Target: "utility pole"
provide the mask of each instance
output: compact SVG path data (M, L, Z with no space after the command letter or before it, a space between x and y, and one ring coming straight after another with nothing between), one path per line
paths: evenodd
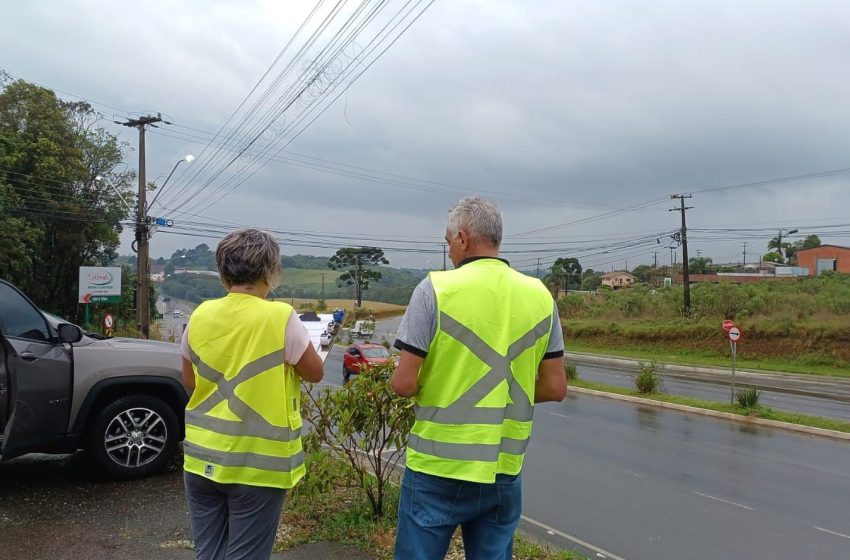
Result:
M149 300L149 284L150 280L149 261L149 226L147 217L145 159L145 130L147 126L155 126L155 123L164 122L159 114L155 117L150 115L117 123L124 126L137 128L139 132L139 160L137 210L135 236L138 259L137 264L138 283L137 300L137 324L143 338L149 338L150 317Z
M325 275L323 272L321 275L322 284L321 282L321 298L323 302L325 299Z
M445 243L439 243L439 245L441 245L443 249L443 265L442 270L445 271L446 269L446 258L447 244Z
M536 278L538 278L539 280L540 274L540 270L541 258L539 257L538 256L537 261Z
M658 266L657 261L658 251L654 251L656 252L653 252L654 258L654 262L652 274L652 285L656 287L657 287L658 283L657 281L658 271Z
M686 215L687 210L694 207L685 207L685 199L693 198L691 194L673 194L670 199L679 199L681 204L679 208L673 208L669 211L680 211L681 215L681 229L680 236L683 249L683 278L684 298L683 311L686 316L690 314L691 309L689 264L687 238Z
M747 246L747 242L744 242L742 243L743 247L743 265L745 268L747 263L746 259L747 251L746 252Z
M780 256L785 260L785 256L783 253L782 239L783 235L783 230L781 227L778 231L778 246L777 250ZM793 229L789 230L785 230L786 235L790 235L798 232L798 229Z

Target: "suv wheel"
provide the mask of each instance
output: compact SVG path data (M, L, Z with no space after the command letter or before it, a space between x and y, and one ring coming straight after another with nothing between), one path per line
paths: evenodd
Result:
M121 478L142 477L162 471L176 451L179 437L179 424L176 414L168 404L156 397L144 395L135 395L121 398L105 406L93 421L89 436L88 448L97 464L110 476Z

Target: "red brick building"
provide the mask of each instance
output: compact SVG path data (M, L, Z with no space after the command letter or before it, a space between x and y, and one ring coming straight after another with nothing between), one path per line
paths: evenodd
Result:
M824 271L835 271L845 273L850 273L850 247L846 247L833 245L820 245L822 246L806 249L801 249L796 252L796 256L797 266L808 268L808 272L810 276L817 275Z

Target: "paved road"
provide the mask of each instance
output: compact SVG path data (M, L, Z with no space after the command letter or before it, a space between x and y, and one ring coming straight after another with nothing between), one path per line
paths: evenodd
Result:
M187 322L187 317L191 314L192 309L185 301L172 299L167 304L160 298L157 302L157 311L163 315L163 319L160 322L164 339L169 341L173 335L174 342L180 342L184 326ZM182 313L180 317L174 317L174 310L178 310Z
M847 515L846 496L850 495L850 443L810 437L789 432L584 395L571 395L564 403L539 405L535 412L535 426L524 473L524 529L558 546L583 549L593 557L599 552L626 559L735 558L761 559L790 558L847 559L850 555L850 519ZM772 406L804 410L810 406L813 413L844 418L846 403L766 391L762 397ZM721 400L728 398L728 386L666 378L668 391ZM632 384L622 371L581 365L580 373L585 379L620 377L620 383ZM326 382L342 384L340 347L327 358ZM394 333L399 321L378 326L378 331Z
M850 494L850 446L845 442L814 438L783 431L578 394L558 404L540 405L535 412L535 428L524 471L524 513L530 518L627 559L733 558L762 559L790 558L847 559L850 555L850 519L847 515L847 498ZM570 541L541 530L539 535L563 546Z
M845 420L850 420L850 404L832 399L792 394L761 389L761 403L774 409ZM730 385L703 381L682 379L678 377L664 376L664 391L670 394L695 397L708 400L728 402L730 395ZM581 379L622 387L634 388L634 373L619 369L579 364L577 368Z

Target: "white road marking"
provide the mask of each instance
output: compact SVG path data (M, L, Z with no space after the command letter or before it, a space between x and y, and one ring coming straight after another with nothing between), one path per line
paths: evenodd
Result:
M815 526L814 529L833 535L841 537L848 539L850 539L850 535L848 535L833 531L823 528Z
M550 412L551 415L557 416L563 418L570 419L570 417L566 415L558 413Z
M522 514L521 519L545 530L549 533L557 535L565 539L595 552L599 556L612 559L613 560L625 560L625 559L580 539L576 537L567 534L547 525L526 516Z
M626 471L629 475L640 478L642 477L642 475L630 471Z
M753 507L748 506L734 502L721 498L705 494L698 492L693 492L693 494L710 499L741 508L752 511L754 511Z

